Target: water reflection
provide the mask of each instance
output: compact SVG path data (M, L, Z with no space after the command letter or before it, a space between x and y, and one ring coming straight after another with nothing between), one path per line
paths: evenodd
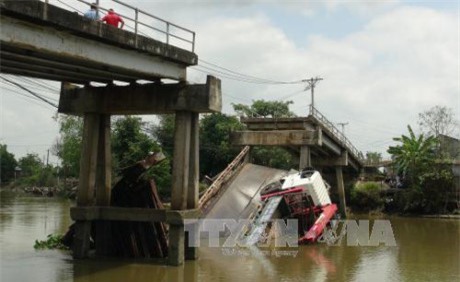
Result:
M397 247L364 247L330 246L319 244L301 246L293 250L281 248L281 251L294 251L295 253L274 252L274 249L229 249L205 247L200 248L200 259L196 261L187 261L182 267L170 267L149 262L107 259L73 260L69 252L55 251L34 251L33 244L35 239L45 239L47 234L57 232L63 233L70 223L69 210L72 202L51 198L38 198L2 191L0 195L0 281L32 281L36 282L71 281L127 281L157 281L161 282L178 281L233 281L237 282L248 281L392 281L460 281L459 267L460 263L459 254L460 220L449 220L408 218L390 218L397 244Z

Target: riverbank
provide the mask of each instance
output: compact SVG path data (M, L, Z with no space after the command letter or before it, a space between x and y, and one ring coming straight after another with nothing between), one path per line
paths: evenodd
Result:
M425 218L434 218L451 219L456 219L460 220L460 214L440 214L438 215L420 215L420 217Z

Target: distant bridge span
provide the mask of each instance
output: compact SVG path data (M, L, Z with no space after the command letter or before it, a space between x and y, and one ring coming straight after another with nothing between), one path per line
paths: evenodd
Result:
M307 166L334 166L349 167L358 172L364 165L363 156L343 134L315 108L311 108L310 115L306 117L278 118L242 118L241 121L247 126L247 130L243 131L233 132L231 140L234 145L265 146L281 146L286 147L298 153L300 157L299 168L301 169Z

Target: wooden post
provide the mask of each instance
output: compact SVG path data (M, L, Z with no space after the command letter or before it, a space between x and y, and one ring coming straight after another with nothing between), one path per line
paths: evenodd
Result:
M344 186L344 182L343 178L342 167L340 166L336 166L336 171L337 185L339 200L339 211L342 217L345 218L347 217L346 210L346 204Z
M99 115L86 113L84 116L84 122L82 147L80 163L79 184L77 194L77 206L87 206L94 203L94 191L96 171L97 150L99 133ZM75 234L73 254L74 258L83 258L88 256L90 240L91 226L91 221L77 221L75 227Z
M98 155L97 166L96 189L96 206L110 206L111 178L111 154L110 131L110 115L100 115L99 130ZM109 255L111 250L110 243L110 223L107 221L96 221L96 255Z
M199 113L191 113L191 121L190 144L189 174L188 188L187 201L187 209L194 209L198 208L199 192ZM196 247L190 247L188 239L191 234L185 234L185 259L194 260L198 258L198 251ZM191 232L196 232L192 235L197 237L196 231L193 227Z
M175 115L174 155L173 158L173 175L171 203L171 210L182 210L187 208L187 194L189 178L190 160L190 142L192 117L190 112L182 111L177 111ZM183 263L184 257L184 237L185 237L183 225L175 225L171 224L169 231L169 239L168 260L171 265L179 265Z
M300 170L304 169L306 167L310 167L311 165L311 154L309 146L301 146L300 149L300 153L299 170Z

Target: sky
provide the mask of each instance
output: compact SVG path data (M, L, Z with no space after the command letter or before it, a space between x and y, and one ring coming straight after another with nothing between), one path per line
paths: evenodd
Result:
M317 77L324 78L315 87L315 107L333 123L348 123L344 128L345 134L361 152L379 152L388 158L387 147L396 143L391 138L407 133L407 124L419 132L417 115L437 105L451 108L458 120L460 116L460 1L448 1L350 1L228 0L224 1L212 0L124 0L130 5L196 32L196 53L200 61L199 66L188 68L187 76L190 83L204 83L211 64L248 76L283 82L290 82ZM56 112L54 107L31 98L22 90L2 81L0 85L1 117L0 143L7 145L9 151L19 158L28 153L37 153L44 158L58 136L58 124L54 119ZM222 80L223 113L234 114L232 103L250 104L256 99L294 101L290 108L297 116L307 116L311 99L305 83L283 84L249 83L230 79L226 75L214 74ZM3 76L16 79L53 100L58 100L59 84L46 81ZM51 4L84 12L88 6L75 0L50 0ZM109 0L100 0L101 6L114 9L124 15L133 16L132 11ZM58 161L50 154L50 163ZM458 138L460 133L458 129L453 135Z

